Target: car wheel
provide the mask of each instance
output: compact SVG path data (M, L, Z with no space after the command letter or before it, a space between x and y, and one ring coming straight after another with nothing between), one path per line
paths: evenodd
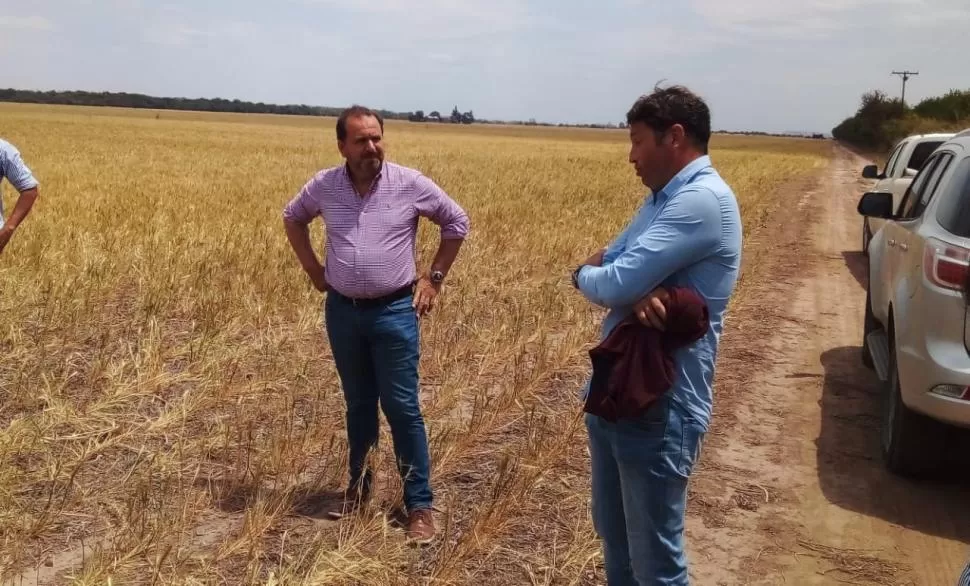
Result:
M866 296L865 309L864 328L862 346L862 361L863 365L870 369L874 368L873 358L867 342L869 334L877 330L881 327L875 318L872 309L870 292L868 286Z
M869 225L868 218L865 217L862 232L862 253L866 256L868 256L869 246L872 236L871 230Z
M888 470L897 475L909 477L919 477L926 476L940 469L943 462L946 429L944 425L910 409L903 403L896 359L895 345L890 350L890 371L887 391L885 395L885 404L882 434L882 453L884 462Z

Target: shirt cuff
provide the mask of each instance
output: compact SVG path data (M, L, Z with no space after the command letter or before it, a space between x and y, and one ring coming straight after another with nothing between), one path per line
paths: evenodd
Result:
M467 232L462 230L452 229L446 228L441 230L440 237L446 240L462 240L466 238Z
M22 192L36 188L39 186L39 182L32 176L27 179L20 181L16 183L11 182L15 188L18 192Z

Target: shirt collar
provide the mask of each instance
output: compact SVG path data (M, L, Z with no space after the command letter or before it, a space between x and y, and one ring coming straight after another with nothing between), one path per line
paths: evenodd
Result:
M703 155L687 165L679 172L656 194L657 198L666 198L680 190L685 185L691 181L699 172L710 167L711 163L709 155Z

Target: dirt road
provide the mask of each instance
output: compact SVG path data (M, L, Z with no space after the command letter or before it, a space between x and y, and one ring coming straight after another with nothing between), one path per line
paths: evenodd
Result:
M866 185L858 177L864 160L840 148L823 176L781 205L778 225L757 236L779 241L758 259L725 333L713 427L692 491L689 507L688 539L695 584L953 584L970 554L970 484L964 480L915 483L897 478L884 471L879 454L881 386L874 374L863 367L859 361L867 264L859 252L861 221L854 208Z

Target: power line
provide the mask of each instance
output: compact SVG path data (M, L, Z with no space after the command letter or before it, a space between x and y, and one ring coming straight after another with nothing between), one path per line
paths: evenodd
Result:
M905 96L906 84L910 77L914 75L919 75L919 72L915 71L893 71L892 74L894 75L898 75L902 77L902 89L901 102L905 108Z

